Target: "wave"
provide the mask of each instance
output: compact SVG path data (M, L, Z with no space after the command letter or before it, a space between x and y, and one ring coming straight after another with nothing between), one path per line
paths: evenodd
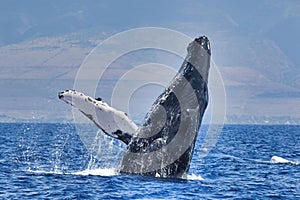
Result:
M188 174L186 178L186 180L202 180L200 181L206 180L204 178L199 175L193 174Z
M102 168L104 169L98 168L100 169L88 169L80 171L70 172L62 172L58 170L53 171L37 170L28 170L26 171L32 173L45 174L52 174L69 175L73 175L88 176L92 175L97 176L114 176L119 175L118 171L114 168Z
M80 175L84 176L89 175L106 176L112 176L119 175L118 170L117 170L114 168L102 168L104 169L98 168L100 169L87 169L85 170L72 173L74 175Z
M113 176L120 175L117 169L115 168L102 168L97 169L86 169L81 171L71 172L62 172L58 170L53 171L37 170L27 170L27 172L38 174L50 174L69 175L88 176ZM195 180L199 181L199 180L201 181L205 180L202 176L194 174L189 174L183 179L190 180L195 181Z
M271 160L270 161L271 163L276 164L287 164L298 165L300 164L299 162L291 161L281 157L277 156L272 156Z

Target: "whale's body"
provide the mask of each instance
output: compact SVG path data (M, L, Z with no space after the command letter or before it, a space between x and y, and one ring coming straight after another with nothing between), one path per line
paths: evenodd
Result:
M208 103L208 93L207 84L211 53L209 41L206 36L201 36L190 43L188 47L188 54L179 71L165 90L156 100L147 114L143 124L139 128L122 112L110 107L99 99L97 100L75 91L69 90L59 93L59 98L79 109L85 115L90 119L105 133L124 142L127 146L127 149L121 160L119 168L121 173L136 174L160 177L171 177L182 178L188 172L193 153L196 140L204 113Z

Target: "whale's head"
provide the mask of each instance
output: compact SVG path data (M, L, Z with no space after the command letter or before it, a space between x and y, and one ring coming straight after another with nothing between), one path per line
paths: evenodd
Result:
M207 37L206 36L202 36L198 38L197 38L188 45L187 50L187 56L185 60L193 65L199 72L204 80L207 82L210 65L210 61L211 51L210 43Z

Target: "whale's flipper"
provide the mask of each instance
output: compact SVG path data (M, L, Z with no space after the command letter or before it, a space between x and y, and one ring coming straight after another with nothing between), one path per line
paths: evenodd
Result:
M117 110L109 106L105 103L99 98L95 99L91 97L84 95L83 93L72 90L66 90L58 94L59 99L60 99L76 108L87 117L96 124L96 126L109 136L116 138L122 141L127 145L131 140L132 136L138 128L135 123L131 121L128 117L126 113Z
M193 152L196 139L202 119L203 115L208 103L208 90L207 86L208 74L210 66L210 57L211 53L209 41L207 37L203 36L194 40L188 47L188 54L179 71L168 87L157 99L152 106L146 117L143 125L139 128L129 144L120 164L120 169L121 173L126 173L165 177L176 177L181 178L188 172Z

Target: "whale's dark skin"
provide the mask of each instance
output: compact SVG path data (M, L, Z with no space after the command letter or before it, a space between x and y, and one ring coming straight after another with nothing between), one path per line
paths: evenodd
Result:
M188 172L193 153L196 140L204 113L208 103L208 90L207 85L210 62L211 51L208 37L202 36L190 43L187 49L188 53L178 73L165 90L156 100L147 114L142 126L140 126L130 141L120 164L120 172L125 173L170 178L182 178Z

